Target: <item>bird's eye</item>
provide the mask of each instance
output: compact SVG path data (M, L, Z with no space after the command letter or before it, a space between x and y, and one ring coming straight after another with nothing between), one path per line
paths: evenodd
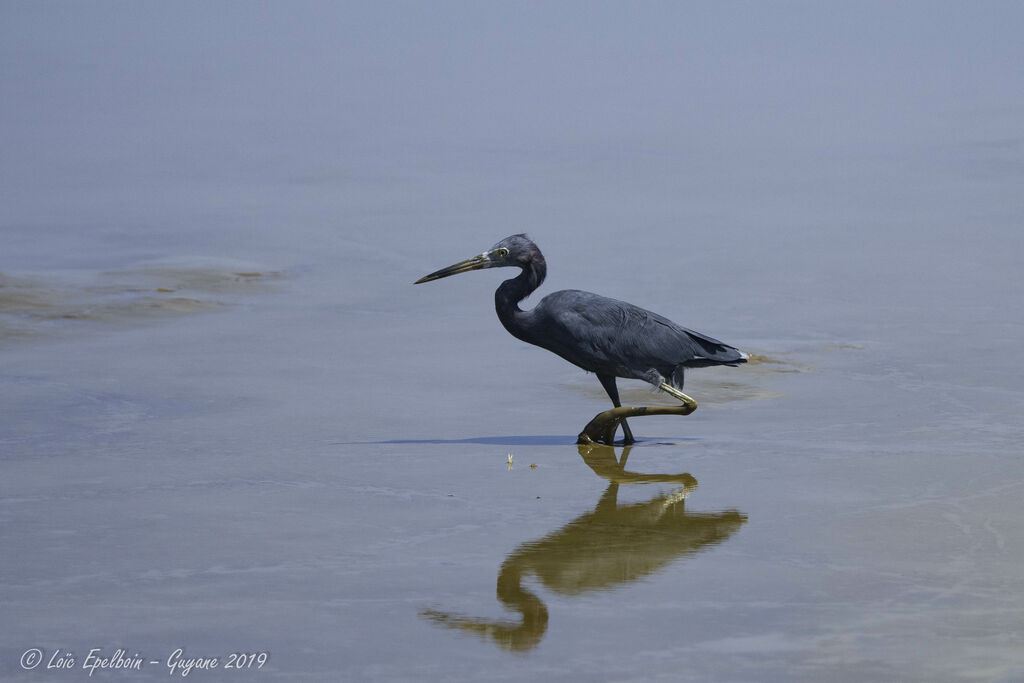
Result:
M499 248L495 250L495 254L500 257L503 258L508 256L509 252L510 251L506 248Z

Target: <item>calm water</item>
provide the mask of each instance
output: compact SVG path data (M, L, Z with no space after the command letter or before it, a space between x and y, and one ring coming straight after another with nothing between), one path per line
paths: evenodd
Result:
M79 680L90 649L143 659L142 672L96 670L94 680L167 679L169 657L219 657L218 670L189 672L197 680L365 680L1024 681L1023 362L1024 98L1019 87L1021 9L1006 5L666 5L319 4L276 5L7 3L0 7L0 575L0 679ZM687 389L702 405L694 415L634 418L635 448L578 449L574 436L608 402L595 378L506 334L491 308L499 270L412 287L411 281L524 230L543 247L551 274L541 293L577 287L632 301L765 358L757 365L693 371ZM263 668L224 672L230 652L269 653ZM628 405L665 403L638 382L620 382ZM45 668L54 654L75 656L73 672ZM26 671L23 656L36 647L44 660Z

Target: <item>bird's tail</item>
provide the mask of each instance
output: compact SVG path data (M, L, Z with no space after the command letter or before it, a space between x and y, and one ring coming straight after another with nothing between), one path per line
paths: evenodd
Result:
M696 348L693 359L684 364L688 367L703 367L717 365L735 366L748 361L749 355L716 339L689 329L683 328Z
M749 355L732 347L722 344L709 348L709 345L701 344L703 352L685 363L686 367L705 367L719 365L731 366L735 367L749 360Z
M696 357L691 360L676 366L667 381L672 386L681 391L684 387L685 379L685 368L706 367L720 365L734 367L747 362L751 355L726 345L720 345L720 349L711 357Z

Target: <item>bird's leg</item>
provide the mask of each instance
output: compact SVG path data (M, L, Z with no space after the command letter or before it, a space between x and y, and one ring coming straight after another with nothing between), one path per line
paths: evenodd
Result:
M635 440L628 424L624 418L621 423L623 434L623 444L627 446L635 443Z
M696 410L698 406L697 402L689 396L668 384L664 382L660 384L659 388L682 402L685 407L689 409L685 414L689 414Z
M692 412L692 408L686 405L677 406L657 406L619 407L607 410L595 416L585 427L578 437L577 444L584 445L602 444L607 447L613 444L614 436L619 424L626 417L645 415L687 415Z
M596 375L612 401L615 408L620 408L621 406L617 389L616 380L614 375L600 374ZM636 442L626 420L622 418L621 423L623 434L623 444L630 445Z

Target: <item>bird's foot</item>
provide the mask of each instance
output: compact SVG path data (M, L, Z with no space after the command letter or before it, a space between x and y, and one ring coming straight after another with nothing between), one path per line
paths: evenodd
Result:
M629 417L648 415L689 415L697 404L687 397L694 404L693 408L687 405L678 406L628 407L620 407L604 411L595 416L584 428L578 437L577 444L589 444L594 443L606 445L614 445L614 437L619 424ZM635 442L631 433L622 441L626 446Z
M676 388L666 383L661 383L659 388L682 402L684 407L688 409L688 411L681 414L689 414L696 410L698 406L697 402L695 400Z

